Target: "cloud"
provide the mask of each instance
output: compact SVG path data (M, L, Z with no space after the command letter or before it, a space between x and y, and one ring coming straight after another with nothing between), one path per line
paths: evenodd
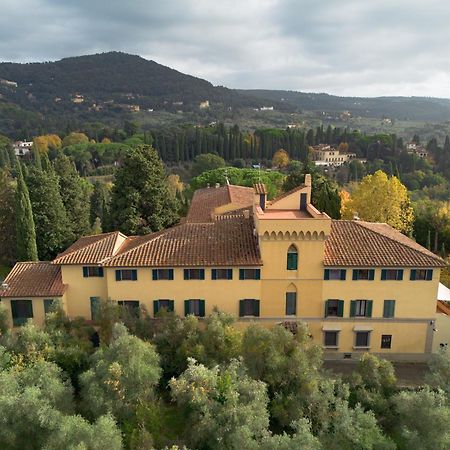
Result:
M0 53L2 60L23 62L52 60L64 57L113 50L119 50L143 56L186 73L205 78L214 83L231 87L252 88L287 89L348 95L422 95L450 97L450 63L445 50L450 38L450 3L434 0L424 2L417 0L323 0L319 2L311 0L223 0L216 2L209 0L127 0L3 0L0 18Z

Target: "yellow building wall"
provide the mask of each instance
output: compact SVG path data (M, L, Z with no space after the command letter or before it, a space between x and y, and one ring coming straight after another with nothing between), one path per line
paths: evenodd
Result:
M2 298L1 302L5 307L9 315L9 321L12 328L13 322L11 306L11 300L32 300L33 316L32 322L36 325L39 326L44 326L45 320L44 299L53 299L59 301L63 309L67 312L67 302L65 294L61 297L31 297L9 298ZM20 327L14 327L18 329Z
M433 352L438 352L441 348L441 344L450 348L450 316L442 313L437 313L436 318L435 329L433 343Z
M108 298L115 301L126 300L139 300L141 306L145 306L150 315L153 315L153 300L168 299L174 300L174 308L177 315L184 316L184 300L191 299L205 299L205 314L210 315L215 307L222 311L227 312L235 316L239 316L239 300L246 298L260 299L261 291L261 282L257 280L239 280L239 268L233 268L233 280L211 280L211 268L205 266L205 280L184 280L183 268L174 268L174 280L152 280L152 268L137 268L137 281L115 281L115 268L107 268L105 271L107 282Z
M83 265L62 265L61 270L63 283L67 285L66 295L68 300L67 307L67 312L70 318L74 318L80 316L90 320L91 316L90 297L98 297L104 299L108 299L106 275L106 269L103 277L83 277Z

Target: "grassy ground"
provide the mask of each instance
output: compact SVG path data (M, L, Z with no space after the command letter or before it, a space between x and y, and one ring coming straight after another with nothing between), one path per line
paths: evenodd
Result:
M0 282L1 282L5 279L7 274L8 274L11 269L12 268L5 266L1 266L0 264Z

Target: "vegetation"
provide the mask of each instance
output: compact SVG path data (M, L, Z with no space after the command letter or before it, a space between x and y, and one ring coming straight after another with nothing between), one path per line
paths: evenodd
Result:
M301 325L295 335L280 326L268 329L254 323L242 331L235 327L231 316L215 311L202 325L193 315L183 320L162 310L158 319L149 319L143 310L139 316L128 314L125 308L110 301L102 303L99 325L102 338L99 348L92 347L90 335L94 330L80 319L69 321L58 305L48 314L45 327L41 330L29 323L13 334L4 327L0 304L0 378L4 388L0 393L0 445L9 449L57 448L122 449L161 449L173 446L203 449L220 447L230 449L368 449L447 448L450 441L450 402L447 383L450 354L446 349L431 362L429 385L411 392L398 389L392 364L373 355L364 354L354 372L343 380L323 370L321 348L312 343L307 328Z

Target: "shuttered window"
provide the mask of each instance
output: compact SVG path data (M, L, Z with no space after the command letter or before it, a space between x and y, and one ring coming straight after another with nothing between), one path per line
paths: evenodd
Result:
M165 310L169 312L174 312L174 300L166 299L159 299L153 301L153 308L154 316L156 316L161 310Z
M297 297L297 293L295 292L286 292L286 315L296 315Z
M45 314L52 312L53 305L54 303L54 299L45 299L43 300L44 306L44 310Z
M403 280L403 269L382 269L381 276L381 280L386 281L399 281Z
M384 318L393 318L395 313L395 300L384 300L383 315Z
M260 313L260 301L255 299L244 299L239 301L239 316L241 317L250 316L259 317Z
M410 280L415 281L421 281L419 280L427 281L431 281L433 277L433 270L431 269L411 269L410 276Z
M123 301L118 301L118 305L121 306L126 309L131 316L135 317L139 317L140 315L140 302L137 300L121 300Z
M337 347L338 345L338 331L324 331L324 346L327 347Z
M194 315L198 317L205 317L205 300L199 299L188 299L190 300L185 300L185 316L187 316L191 314Z
M193 268L191 269L184 269L184 280L204 280L205 278L205 272L203 268Z
M104 272L103 267L95 266L84 266L82 270L83 270L83 277L102 277L104 276Z
M346 269L325 269L324 272L324 280L338 280L345 281L346 279Z
M373 301L371 300L352 300L350 306L350 317L372 317L372 309Z
M33 318L33 309L32 300L11 300L11 309L13 321L13 326L21 326L25 324L29 318Z
M293 245L291 245L288 250L287 255L287 270L297 270L298 268L298 253L297 248Z
M120 269L115 271L116 273L116 281L136 281L137 279L137 270L135 269Z
M352 279L355 280L374 280L374 269L353 269L353 274Z
M325 302L325 317L343 317L344 305L344 301L342 300L334 299L330 299Z
M233 278L233 269L231 268L218 268L216 269L212 269L211 272L211 279L214 280L232 280Z
M355 334L355 347L368 348L370 343L370 332L368 331L356 331Z
M240 269L239 272L239 279L242 280L259 280L260 278L260 269L257 269L249 268L247 269Z
M164 268L160 269L153 269L152 272L152 279L155 280L173 280L174 278L174 273L173 269L169 268Z

